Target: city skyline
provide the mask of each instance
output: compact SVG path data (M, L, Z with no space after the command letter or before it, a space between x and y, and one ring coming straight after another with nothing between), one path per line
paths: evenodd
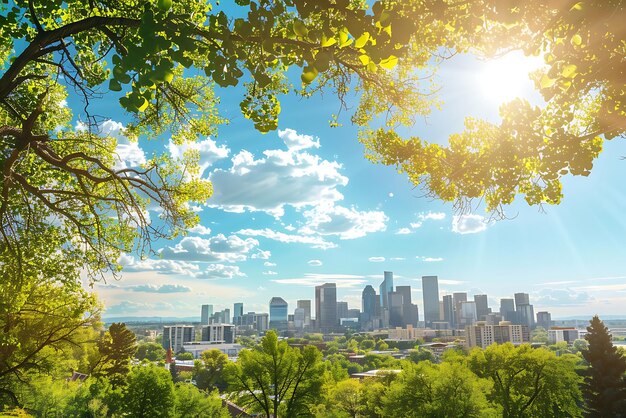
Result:
M459 213L452 205L427 199L392 167L371 164L363 156L363 149L355 139L358 131L345 119L339 128L328 128L328 114L334 112L335 101L316 98L306 101L306 106L292 98L285 98L278 131L263 135L253 132L249 122L228 109L238 109L234 94L222 97L222 110L232 123L220 128L220 135L181 148L169 142L164 151L175 157L190 149L199 152L204 176L212 180L215 194L204 204L197 207L200 224L189 230L187 236L155 242L154 252L143 259L137 254L126 254L119 260L124 267L120 282L110 278L93 286L106 308L105 316L188 316L204 303L245 298L258 311L277 293L291 304L316 286L330 281L337 282L338 298L358 308L361 290L369 283L377 290L383 270L394 271L396 285L411 285L422 313L420 276L439 275L441 292L489 293L495 300L522 290L532 295L537 309L552 311L555 317L626 314L626 250L625 191L620 182L626 163L618 157L626 154L626 141L607 141L589 177L564 178L564 198L560 205L544 207L545 213L519 199L505 209L509 219L493 221L483 207L474 207L470 213ZM438 77L442 85L443 112L436 112L412 128L411 133L436 142L446 142L448 135L462 130L465 109L472 109L469 115L497 122L498 103L483 94L471 80L486 64L468 56L458 56L443 66ZM122 119L103 123L103 130L120 139L118 152L126 164L139 163L153 152L163 152L163 146L151 141L128 142L120 133L129 121ZM528 81L522 92L531 102L540 100ZM151 208L150 217L158 223L158 208ZM68 106L77 107L70 96Z

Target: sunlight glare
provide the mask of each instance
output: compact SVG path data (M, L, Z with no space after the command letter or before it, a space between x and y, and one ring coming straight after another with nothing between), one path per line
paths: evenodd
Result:
M528 57L523 55L522 51L514 51L503 56L481 62L481 66L476 73L476 80L478 89L482 94L484 98L500 103L507 102L517 97L526 97L528 92L534 90L534 83L529 79L529 74L544 65L542 58L532 56Z

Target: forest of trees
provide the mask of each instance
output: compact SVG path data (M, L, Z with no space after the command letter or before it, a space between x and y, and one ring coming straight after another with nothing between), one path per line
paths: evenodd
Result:
M117 140L102 133L101 122L112 115L98 115L93 104L106 99L134 120L124 132L132 142L140 138L184 144L215 133L222 122L217 93L239 85L241 113L262 133L277 128L281 95L335 94L342 112L352 111L350 121L361 128L359 137L372 161L397 167L429 195L451 203L461 212L476 198L497 215L518 196L532 205L558 204L562 199L561 181L564 176L588 175L604 141L623 136L626 128L624 45L624 2L617 0L568 1L415 0L366 2L357 0L238 0L226 6L193 0L16 0L0 3L0 224L0 404L24 406L40 415L59 414L46 408L75 408L88 416L109 416L127 410L138 416L156 416L134 397L147 396L169 403L158 411L182 415L204 401L206 410L220 410L216 398L200 396L195 388L170 381L157 367L130 368L131 337L122 326L98 336L101 305L82 280L92 283L118 270L121 253L148 254L155 240L177 236L198 222L191 203L207 201L212 191L210 181L199 176L198 157L190 153L176 160L164 152L136 168L120 166L115 154ZM290 414L313 407L306 397L317 396L319 412L333 396L348 405L363 392L369 413L382 414L420 398L424 414L441 407L479 413L525 414L537 405L551 405L553 413L579 413L580 398L567 356L515 375L503 390L502 377L480 356L513 357L544 364L550 353L503 346L438 364L410 366L382 391L380 386L336 379L330 386L317 351L294 352L268 337L227 373L226 385L237 387L244 403L267 413ZM441 61L457 53L470 53L485 57L515 49L543 56L546 67L532 76L545 101L543 108L518 99L501 107L501 124L468 119L465 132L450 136L448 145L438 145L419 138L402 138L402 128L434 109L434 91L420 83L420 70L434 72ZM287 377L303 385L273 388L274 394L246 393L249 376L266 376L268 371L244 364L247 357L269 359L279 355L293 367ZM538 380L552 367L562 368L555 385L567 385L566 390L556 394L516 392L515 377L533 373ZM624 393L584 386L589 410L596 410ZM422 395L402 390L425 376L447 376ZM93 381L55 386L50 383L62 380L69 370L86 370ZM597 353L591 349L585 361L603 371L602 363L622 358L605 350ZM438 404L456 383L464 395L463 403ZM151 224L145 212L149 204L161 206L159 221ZM351 407L318 413L366 414ZM604 373L587 375L587 385L604 380ZM146 347L141 357L151 360L158 350ZM72 108L62 105L70 97L81 105ZM608 399L594 404L597 389ZM204 377L208 388L216 382L210 373ZM148 391L143 382L159 382ZM359 103L349 109L348 99Z
M134 335L122 324L112 324L100 338L95 331L88 331L90 342L83 349L70 352L50 353L48 360L55 366L45 373L33 371L26 376L28 383L16 383L11 397L0 395L8 416L66 417L230 417L220 397L227 399L251 413L266 417L390 417L624 417L626 398L626 353L612 345L610 336L598 316L591 320L586 346L580 351L573 347L567 352L559 345L534 348L529 345L494 344L485 349L451 349L439 357L423 348L416 348L407 359L399 360L390 355L369 352L380 342L363 335L338 338L321 351L305 339L296 341L280 340L273 330L247 349L243 350L234 362L217 349L205 351L194 363L193 371L176 371L175 363L167 370L164 363L165 353L154 349L154 342L136 343ZM351 373L379 369L377 377L350 378ZM347 353L365 353L364 363L360 364L349 362ZM68 380L73 371L81 373L86 379ZM155 353L150 361L145 352Z

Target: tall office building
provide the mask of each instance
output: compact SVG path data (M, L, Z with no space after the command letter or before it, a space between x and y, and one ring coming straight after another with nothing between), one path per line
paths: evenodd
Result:
M220 343L233 344L235 340L235 325L229 324L210 324L212 325L202 326L202 342Z
M418 309L417 305L412 303L411 288L410 286L396 286L396 293L402 295L402 326L405 327L408 325L412 325L414 327L418 327L419 316Z
M375 290L372 285L367 285L362 292L362 311L360 319L361 325L362 330L373 330L376 326L374 323L377 316L377 307L380 303Z
M270 319L269 326L271 329L275 329L279 331L286 330L288 327L288 304L283 298L279 297L274 297L270 300L269 307L269 315Z
M311 300L298 300L297 303L297 308L299 308L304 309L304 327L309 327L311 323Z
M337 304L337 319L339 322L341 318L348 318L348 302L338 301Z
M234 303L233 316L233 323L237 325L239 325L241 321L241 316L243 316L243 303Z
M529 294L525 293L515 293L514 295L516 311L518 306L522 305L526 305L530 304L529 299Z
M439 321L439 301L438 280L438 276L422 276L422 287L424 310L423 314L425 323L427 327L433 322Z
M305 309L303 308L296 308L294 311L294 326L295 328L300 330L304 328L305 320Z
M384 278L383 282L379 285L380 295L380 303L381 309L388 309L389 306L388 301L388 294L393 291L393 273L389 271L384 271Z
M467 293L461 292L454 292L453 295L453 301L455 316L455 325L457 329L462 328L461 321L461 302L467 302Z
M390 328L400 327L404 327L403 314L403 295L397 292L389 292L387 296L388 299L389 325Z
M338 322L337 317L337 310L336 287L336 283L325 283L325 284L317 286L315 288L316 327L323 332L331 332L335 329Z
M241 325L249 328L255 330L260 333L267 331L269 326L269 313L262 313L248 312L242 316L241 321Z
M213 314L213 305L206 304L201 306L201 325L205 325L209 324L210 319Z
M195 330L193 326L189 325L177 325L175 326L164 326L163 333L162 345L166 350L171 347L173 353L177 353L181 351L184 343L195 341Z
M476 305L476 310L477 320L484 321L486 317L490 312L488 304L488 298L486 294L480 295L474 295L474 301Z
M454 328L456 324L454 312L453 295L443 295L443 309L444 313L443 320L449 324L450 328Z
M542 327L547 330L552 326L552 323L551 316L550 312L545 311L541 311L536 313L536 325Z
M461 309L460 314L460 319L459 326L464 327L469 325L473 325L476 321L477 316L476 309L476 303L473 301L465 301L460 304Z
M516 309L517 317L517 323L521 325L527 326L531 330L535 328L535 320L534 309L533 305L529 304L522 304L517 306L517 311Z
M503 320L507 321L516 322L516 318L515 305L514 299L506 298L502 298L504 299L500 299L500 313Z

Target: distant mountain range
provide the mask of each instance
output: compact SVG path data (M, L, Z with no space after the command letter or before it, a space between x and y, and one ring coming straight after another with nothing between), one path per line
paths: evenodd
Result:
M165 322L169 323L174 322L200 322L200 317L160 317L126 316L121 316L117 317L113 316L108 316L104 315L102 319L104 323L123 322Z

